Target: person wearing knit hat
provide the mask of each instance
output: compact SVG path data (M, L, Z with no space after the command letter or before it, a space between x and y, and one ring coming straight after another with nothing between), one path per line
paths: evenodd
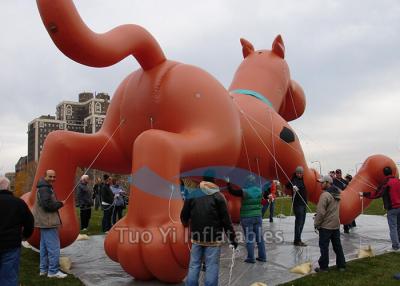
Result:
M303 178L304 172L304 168L301 166L297 166L290 182L286 185L286 189L290 191L293 195L293 210L295 217L295 221L294 240L293 244L296 246L308 246L301 240L301 236L305 222L306 217L307 197L307 191L304 182Z
M267 257L265 244L263 236L262 225L262 207L261 203L262 197L262 191L254 175L247 175L243 188L238 188L234 189L228 181L227 185L229 193L242 198L240 213L240 222L243 229L247 253L246 263L255 263L256 261L265 262L267 261ZM257 244L258 257L255 259L255 244Z

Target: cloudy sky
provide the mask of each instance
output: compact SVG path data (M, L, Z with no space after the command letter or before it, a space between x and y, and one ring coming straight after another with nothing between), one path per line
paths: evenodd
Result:
M209 0L205 1L151 0L144 1L128 0L76 0L75 3L85 22L96 32L104 32L120 24L131 23L139 24L149 30L159 42L168 58L201 67L211 73L227 87L238 65L242 59L239 38L243 37L252 42L256 49L269 49L276 34L282 34L286 48L286 56L293 78L303 86L307 98L307 106L304 116L291 123L301 140L308 162L317 169L319 164L310 161L321 161L323 173L339 167L345 172L354 173L355 166L373 154L383 153L400 162L400 29L400 0L321 1ZM63 100L76 100L79 92L85 91L113 93L120 82L127 74L139 67L136 61L131 57L109 68L97 69L82 66L65 57L53 44L43 26L34 0L0 0L0 20L1 34L0 57L1 106L0 119L0 174L12 170L19 157L27 154L27 123L43 114L54 114L56 105Z

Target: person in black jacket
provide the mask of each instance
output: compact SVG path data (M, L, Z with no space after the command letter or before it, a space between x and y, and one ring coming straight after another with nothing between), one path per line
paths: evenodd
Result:
M82 231L86 231L89 225L90 217L91 219L91 208L93 204L92 194L88 186L89 179L89 175L83 175L77 188L78 199L78 203L80 210L81 229Z
M94 203L94 207L96 211L100 208L101 202L100 194L103 183L100 177L97 177L96 182L96 183L93 187L93 198L92 196Z
M294 246L308 246L301 240L301 236L305 222L306 217L307 197L307 191L304 182L303 178L304 170L302 166L297 166L291 181L285 187L293 192L293 211L295 215Z
M344 191L346 188L348 184L348 182L342 177L342 173L341 169L337 169L335 172L335 176L333 180L333 185L341 191ZM344 233L349 233L351 228L352 228L352 224L346 224L348 225L343 225L344 231Z
M6 177L0 177L0 285L4 286L11 285L19 285L18 280L21 243L21 239L27 240L32 235L34 228L34 222L33 215L24 201L18 198L14 197L9 188L10 182Z
M103 184L100 192L103 212L102 227L103 232L106 233L111 229L112 223L111 225L112 214L114 206L114 195L110 187L111 183L112 183L112 179L109 175L105 174L106 175L103 175L104 182Z
M218 285L219 262L220 254L220 247L222 243L223 232L225 232L233 248L237 248L237 244L235 235L230 216L227 209L227 204L225 198L219 191L218 186L210 182L202 181L200 184L200 189L203 195L201 197L197 194L191 197L190 194L185 200L183 208L181 212L181 222L186 227L190 225L192 245L188 277L187 275L186 286L198 285L199 274L203 257L206 265L205 276L205 285Z

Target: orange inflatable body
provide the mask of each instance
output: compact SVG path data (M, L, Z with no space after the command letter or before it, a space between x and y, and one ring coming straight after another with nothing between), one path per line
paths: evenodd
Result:
M103 34L93 33L82 21L71 0L36 0L45 26L55 44L65 55L82 64L97 67L109 66L132 54L143 67L128 75L119 86L114 95L102 128L98 133L92 135L63 131L52 132L46 139L35 179L35 184L48 168L57 171L57 180L54 187L59 200L64 200L71 194L76 167L88 167L99 154L91 167L114 173L135 174L146 168L172 184L179 184L179 174L188 170L209 166L225 166L247 169L267 178L276 178L285 184L297 166L302 165L305 170L304 179L312 202L317 202L321 191L320 186L316 181L318 175L315 170L307 168L300 142L288 122L301 116L305 108L305 98L302 88L290 78L289 69L285 60L285 48L281 36L276 37L271 50L256 51L247 40L241 40L244 59L237 71L228 91L215 78L199 68L167 60L157 42L144 28L134 25L123 25ZM139 280L157 279L166 282L179 282L186 276L189 259L189 250L186 233L179 220L182 200L171 195L171 189L157 190L157 195L138 187L137 181L131 188L131 197L127 215L112 228L105 240L105 249L110 258L120 263L123 269ZM384 156L378 155L368 158L342 196L341 219L343 223L350 222L360 213L361 207L358 192L370 190L382 180L382 168L387 165L395 167L394 161ZM62 248L76 240L79 230L73 195L61 210L62 224L60 234ZM233 200L228 208L237 220L240 202ZM31 208L35 202L35 187L24 198ZM30 242L38 247L39 238L37 232ZM144 180L141 184L151 183Z

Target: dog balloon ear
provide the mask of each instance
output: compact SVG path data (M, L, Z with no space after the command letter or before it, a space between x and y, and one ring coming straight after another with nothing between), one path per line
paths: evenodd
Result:
M272 45L272 52L274 53L283 59L284 59L285 55L285 47L281 35L278 35L275 39Z
M249 55L254 52L254 48L252 44L250 42L243 38L241 38L240 40L242 47L242 51L244 59L245 58Z

